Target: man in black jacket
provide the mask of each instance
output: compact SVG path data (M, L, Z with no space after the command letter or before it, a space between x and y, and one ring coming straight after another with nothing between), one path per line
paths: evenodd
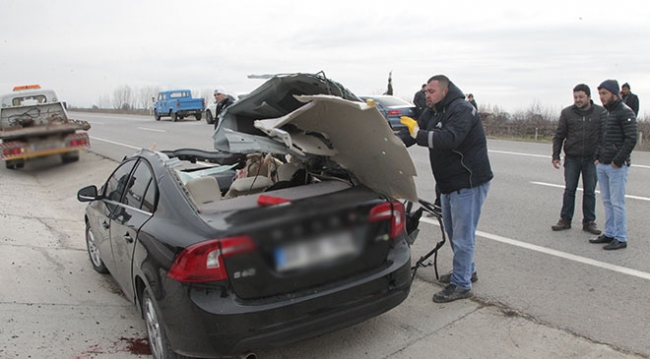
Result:
M564 166L565 188L559 222L551 227L555 231L563 230L571 228L571 221L574 213L575 197L579 179L582 175L583 189L582 211L583 215L582 229L596 235L602 234L595 224L595 207L596 203L595 190L597 181L595 161L595 153L600 139L601 123L606 116L606 110L602 107L594 104L590 96L590 88L585 84L579 84L573 88L574 105L564 108L561 113L553 141L552 164L558 170L561 164L560 155L561 149L564 144Z
M433 174L441 192L441 202L443 223L454 252L452 274L448 277L449 283L444 289L433 296L433 302L447 302L470 297L472 285L476 270L474 260L475 233L483 203L487 195L493 175L488 157L486 136L477 110L465 100L464 93L444 75L437 75L429 79L426 86L426 95L428 106L417 121L407 117L402 117L401 121L406 127L399 135L407 146L415 144L428 148Z
M214 120L215 118L214 125L215 130L218 126L219 122L221 113L224 112L227 107L234 103L234 99L228 95L226 93L225 89L221 87L217 87L214 91L214 96L217 102L217 107L216 105Z
M603 123L602 135L601 140L596 152L596 170L600 187L600 192L605 211L605 224L604 233L598 237L589 241L592 243L607 243L602 249L609 250L623 249L627 247L627 238L625 192L630 162L630 155L637 141L637 127L636 118L633 112L619 97L619 88L617 80L605 80L598 88L601 101L607 110L608 115Z
M628 83L624 83L621 88L621 94L623 102L631 108L635 115L636 116L638 116L639 108L639 101L638 96L630 91L630 86Z
M416 119L420 117L426 108L427 106L427 102L425 90L426 84L423 84L421 90L415 93L413 100L413 102L416 107Z

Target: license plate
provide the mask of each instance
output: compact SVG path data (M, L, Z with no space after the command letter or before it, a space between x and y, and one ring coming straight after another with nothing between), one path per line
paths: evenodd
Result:
M308 267L310 266L324 264L346 256L355 254L358 250L353 240L352 233L348 232L341 232L307 241L303 241L280 247L275 250L275 255L276 269L279 271L286 271Z

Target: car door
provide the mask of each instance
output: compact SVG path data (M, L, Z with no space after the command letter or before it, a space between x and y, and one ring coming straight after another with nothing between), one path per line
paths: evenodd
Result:
M117 209L123 193L120 187L120 178L127 178L134 167L136 161L132 160L120 165L111 175L102 187L102 193L103 199L93 203L91 208L96 211L95 215L89 216L90 228L92 229L96 244L98 248L103 262L111 273L115 272L115 263L110 238L110 229L113 213Z
M146 160L141 159L135 167L126 183L119 207L113 214L110 229L110 237L115 265L115 270L112 274L129 300L133 299L134 291L132 276L132 261L135 244L140 228L152 215L157 195L157 190L153 178L152 172Z

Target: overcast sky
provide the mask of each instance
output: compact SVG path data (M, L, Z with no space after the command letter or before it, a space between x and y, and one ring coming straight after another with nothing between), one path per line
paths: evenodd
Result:
M650 114L650 43L650 3L646 0L610 1L595 0L493 1L311 1L188 1L166 0L146 1L2 0L0 14L0 93L10 92L14 85L37 83L57 90L60 97L75 106L91 106L120 86L204 89L222 86L232 93L250 92L264 81L248 79L247 75L256 74L324 71L328 77L341 83L357 94L378 94L386 89L388 72L392 70L395 95L409 99L430 76L444 74L466 93L473 93L479 105L496 105L508 111L526 109L536 104L554 111L572 103L572 88L580 82L591 86L594 101L600 104L596 89L599 83L608 78L630 83L633 92L639 95L642 113Z

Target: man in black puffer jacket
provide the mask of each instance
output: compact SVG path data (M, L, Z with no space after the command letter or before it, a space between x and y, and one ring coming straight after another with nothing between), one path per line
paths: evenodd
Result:
M634 113L619 97L619 86L617 80L605 80L598 88L601 101L609 113L603 122L601 142L596 152L596 170L605 212L606 221L604 232L601 236L589 241L593 243L607 243L602 249L609 250L627 248L627 232L626 221L625 192L630 162L630 155L635 146L637 139L637 125Z
M565 152L564 165L565 189L563 197L563 202L558 223L551 227L555 231L570 229L575 205L575 196L580 176L582 176L583 190L582 208L583 218L582 222L583 230L596 235L602 234L595 224L596 212L595 214L596 200L595 192L597 180L595 161L594 155L600 139L601 124L607 113L603 107L594 104L591 98L590 88L585 84L577 84L573 90L574 105L564 108L561 113L555 135L553 139L552 164L558 170L561 164L560 155L563 143Z
M446 302L471 297L472 281L476 281L474 257L475 234L483 202L486 198L493 175L488 157L486 136L478 112L465 98L464 93L443 75L437 75L428 80L426 88L427 108L417 121L407 117L402 117L402 122L406 127L399 135L407 146L415 144L428 148L433 174L441 193L441 202L443 223L454 252L452 276L443 276L451 283L432 297L434 302Z

